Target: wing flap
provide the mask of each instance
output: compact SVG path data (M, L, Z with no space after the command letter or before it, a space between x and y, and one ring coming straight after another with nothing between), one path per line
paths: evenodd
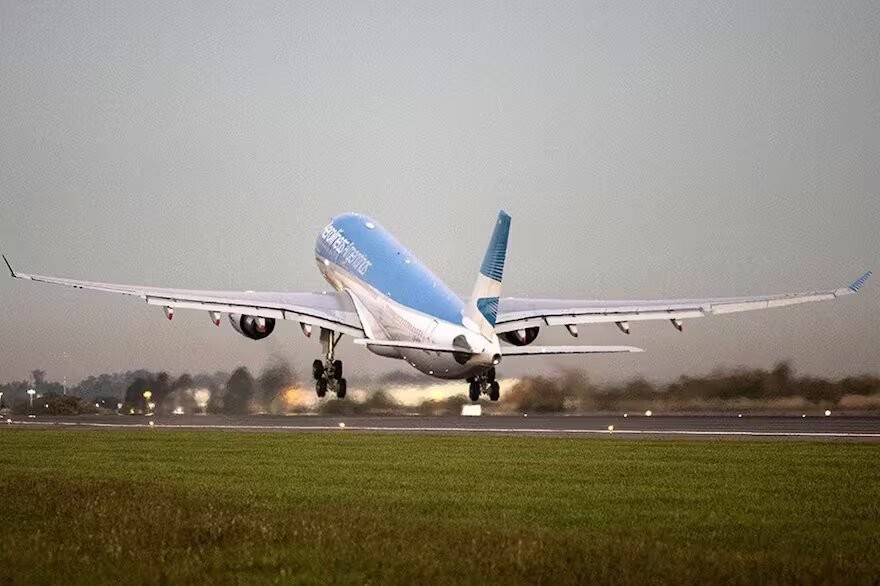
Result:
M408 350L423 350L426 352L445 352L451 354L477 354L465 348L458 348L454 346L447 346L444 344L434 344L404 340L374 340L370 338L359 338L353 342L362 346L383 346L387 348L402 348Z
M458 347L412 341L380 340L364 338L352 340L356 344L367 346L390 347L395 348L419 350L434 352L464 354L475 354L472 351Z
M641 348L630 346L576 346L528 346L524 347L508 346L502 346L502 356L548 355L569 354L600 354L623 353L637 353L645 351Z

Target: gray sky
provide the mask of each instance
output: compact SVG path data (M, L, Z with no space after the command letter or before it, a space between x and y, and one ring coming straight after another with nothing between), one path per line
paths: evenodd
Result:
M508 295L589 298L644 298L772 293L841 286L871 268L880 268L880 2L617 2L305 3L49 3L0 1L0 246L21 270L96 280L197 288L316 290L326 288L313 263L313 240L331 215L351 210L372 214L456 290L469 292L499 206L514 216L503 292ZM21 378L38 366L60 379L143 366L176 372L262 365L272 355L288 358L303 371L320 350L290 322L259 344L212 325L205 313L181 311L167 324L160 309L132 299L0 279L0 380ZM789 357L799 371L832 376L880 369L880 284L872 282L861 294L838 302L686 322L683 335L665 323L637 324L626 339L610 324L581 329L584 343L635 343L648 351L631 357L509 359L504 373L579 365L600 379L703 373L717 365L765 366ZM340 351L350 370L372 372L403 367L346 343ZM544 343L565 343L565 331L541 335Z

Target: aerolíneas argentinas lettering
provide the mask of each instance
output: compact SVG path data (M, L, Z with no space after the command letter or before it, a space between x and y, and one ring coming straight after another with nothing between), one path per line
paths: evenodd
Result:
M364 276L372 263L364 254L360 252L352 242L343 236L342 232L331 223L326 226L322 233L322 237L328 246L338 254L338 261L347 265L353 270Z

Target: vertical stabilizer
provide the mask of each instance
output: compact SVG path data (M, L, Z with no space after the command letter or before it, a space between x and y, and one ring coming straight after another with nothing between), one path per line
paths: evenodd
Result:
M476 331L489 338L493 335L497 313L504 267L506 258L511 217L502 210L498 215L471 297L465 309L464 322L465 326Z

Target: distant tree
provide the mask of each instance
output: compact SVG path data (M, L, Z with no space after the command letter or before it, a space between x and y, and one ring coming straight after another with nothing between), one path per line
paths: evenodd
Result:
M37 369L31 371L31 376L36 390L40 386L45 382L46 371Z
M452 416L460 414L462 405L469 403L468 397L464 395L455 395L444 399L436 400L429 399L424 401L417 406L417 410L421 415L430 416Z
M215 414L224 412L224 405L223 394L219 385L214 383L209 386L210 394L206 408L206 412L209 413Z
M524 378L517 382L507 394L506 398L518 411L531 412L562 412L565 408L566 396L558 381L552 378L538 376Z
M169 374L163 371L156 375L152 382L152 396L151 401L158 405L162 403L172 390L172 380Z
M251 403L254 397L255 389L254 379L246 367L239 367L232 374L227 382L225 392L223 396L223 412L230 414L243 414L249 412Z
M100 408L107 409L116 410L119 401L117 397L113 396L98 396L93 399L84 399L84 401L89 401L94 404L97 404Z
M78 397L58 395L45 399L46 411L51 415L76 415L83 412L81 401Z
M181 374L172 384L172 390L190 389L194 387L193 377L188 374Z
M63 384L58 382L48 382L50 383L45 383L40 387L39 392L44 395L63 395L65 390Z
M151 390L151 380L143 377L139 377L132 382L126 390L124 401L124 409L134 409L140 411L146 411L146 401L143 395L146 390Z
M291 387L295 382L295 374L288 364L281 362L276 362L266 367L261 374L258 380L258 390L256 401L260 409L266 411L271 411L276 407L275 403L284 390Z

